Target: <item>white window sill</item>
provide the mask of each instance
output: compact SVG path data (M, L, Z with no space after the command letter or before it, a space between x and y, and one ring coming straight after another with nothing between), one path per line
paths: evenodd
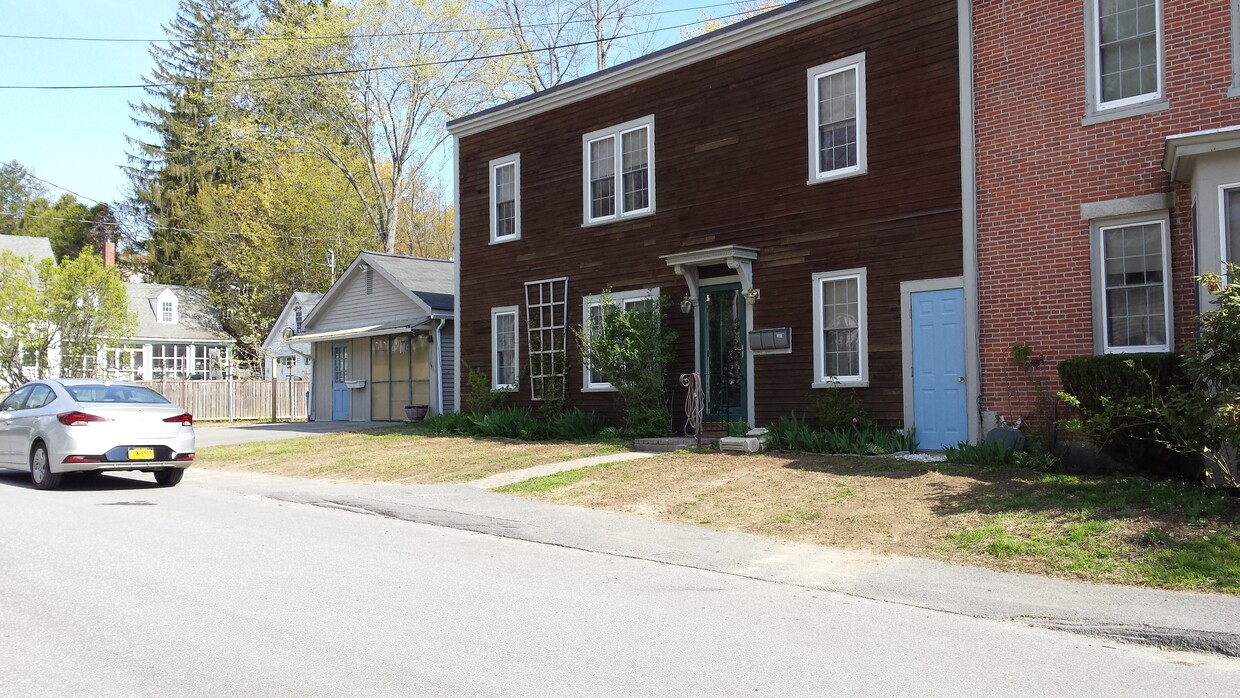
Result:
M1148 101L1124 106L1098 110L1092 110L1082 118L1081 124L1085 126L1108 122L1139 115L1164 111L1170 108L1169 100L1160 97Z
M519 241L521 238L519 234L517 235L508 237L500 238L494 238L490 240L490 245L495 245L509 243Z
M618 216L614 216L602 219L584 222L581 227L585 228L596 227L616 223L652 216L656 213L654 207L638 212L628 213Z
M580 392L587 393L614 393L618 391L615 388L609 385L604 386L591 386L582 388Z
M812 384L812 388L817 389L842 388L865 387L869 387L869 380L855 379L837 379L833 381L817 381Z
M807 180L806 184L810 186L857 177L866 174L869 169L865 167L861 167L854 169L850 169L838 172L826 173L811 179Z
M1106 347L1102 353L1109 355L1144 354L1155 353L1168 353L1172 352L1172 348L1166 344L1159 346L1143 346L1121 347Z
M1240 98L1240 84L1234 84L1229 87L1227 94L1228 98Z

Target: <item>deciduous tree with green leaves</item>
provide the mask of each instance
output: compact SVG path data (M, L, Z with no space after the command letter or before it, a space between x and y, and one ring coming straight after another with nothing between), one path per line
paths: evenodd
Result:
M5 251L0 253L0 377L11 386L18 385L33 377L46 377L58 365L66 366L95 355L100 347L115 343L131 331L134 321L129 312L125 285L116 269L105 267L101 258L89 251L57 265L46 259L34 266L29 260ZM28 375L24 369L34 369L34 375Z

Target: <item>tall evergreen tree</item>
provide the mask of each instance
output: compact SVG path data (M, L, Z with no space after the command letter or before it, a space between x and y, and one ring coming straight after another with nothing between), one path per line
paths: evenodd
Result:
M214 82L229 72L229 62L246 43L248 17L243 0L181 0L175 20L164 29L169 41L150 48L155 68L147 79L147 100L133 105L136 124L151 131L151 140L130 139L137 152L131 153L129 169L135 203L154 227L146 244L152 279L169 283L203 284L209 276L209 256L203 253L206 243L188 231L199 227L198 196L207 189L231 182L240 173L241 157L232 145L226 119L231 109Z

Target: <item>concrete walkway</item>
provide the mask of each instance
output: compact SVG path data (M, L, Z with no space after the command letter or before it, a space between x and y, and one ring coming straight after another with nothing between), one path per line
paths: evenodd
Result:
M400 422L366 422L318 421L314 422L253 423L244 424L200 423L194 425L197 448L258 442L294 439L330 433L347 432L398 426Z
M501 473L463 484L483 489L493 489L535 478L586 467L627 461L651 457L658 454L643 452L619 452L615 453L535 466L519 470Z

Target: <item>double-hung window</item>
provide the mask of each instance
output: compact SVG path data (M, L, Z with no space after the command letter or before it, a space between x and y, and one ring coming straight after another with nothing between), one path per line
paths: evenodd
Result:
M650 310L654 307L655 299L659 297L659 287L629 291L611 293L612 308L625 311L640 310ZM587 338L601 330L605 311L601 296L588 296L583 298L583 329ZM584 382L583 391L605 391L614 390L614 386L595 368L583 366Z
M517 389L518 371L518 306L492 308L492 388L498 390L513 390Z
M1226 263L1240 264L1240 184L1223 185L1219 188L1220 208L1220 243L1221 257L1223 264L1222 273L1226 273Z
M583 191L583 220L586 225L653 213L655 205L654 150L654 116L645 117L583 135L584 186Z
M1164 96L1163 83L1163 0L1088 0L1087 65L1091 114L1161 102Z
M867 166L865 83L865 54L857 54L833 62L811 68L807 72L809 144L809 184L865 173Z
M1165 217L1161 219L1119 221L1093 224L1095 259L1095 324L1102 353L1164 352L1171 350L1172 318L1170 300L1170 278L1168 222Z
M866 269L861 268L813 274L813 288L815 371L813 387L852 386L868 386L868 362Z
M490 161L490 239L492 243L506 242L519 239L521 234L520 195L520 154L515 154Z

